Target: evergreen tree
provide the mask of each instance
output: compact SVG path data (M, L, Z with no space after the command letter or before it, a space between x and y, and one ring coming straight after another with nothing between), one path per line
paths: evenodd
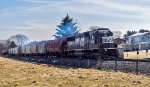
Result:
M76 27L77 23L73 22L73 19L69 17L68 13L67 16L64 18L62 20L60 24L59 26L58 24L56 31L58 31L54 34L56 35L53 35L56 39L59 38L65 37L74 36L74 35L79 33L79 31L77 25Z
M140 28L139 33L150 32L149 30L141 29Z
M128 40L128 37L137 33L137 31L127 31L127 33L122 36L125 38L123 39Z

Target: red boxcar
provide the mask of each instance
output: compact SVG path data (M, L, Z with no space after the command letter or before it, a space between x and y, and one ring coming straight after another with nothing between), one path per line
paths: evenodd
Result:
M51 55L56 55L56 56L62 53L63 49L62 50L63 46L64 48L63 43L66 43L67 42L66 38L61 38L63 39L59 39L47 41L46 46L46 53L50 54Z

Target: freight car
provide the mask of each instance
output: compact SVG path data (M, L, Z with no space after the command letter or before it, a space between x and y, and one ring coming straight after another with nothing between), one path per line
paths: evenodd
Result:
M47 41L40 41L42 42L38 42L37 45L37 55L40 56L46 56L46 49L45 45Z
M46 48L46 54L49 56L63 56L64 54L64 49L67 44L67 39L65 38L61 38L59 39L47 41L45 46Z
M74 56L72 57L94 58L98 58L106 60L107 59L114 59L123 58L123 57L119 55L123 55L123 51L121 51L117 48L117 44L113 43L112 41L112 37L113 33L107 28L99 28L101 29L97 29L90 31L89 31L82 33L76 35L71 37L63 38L58 39L54 40L43 41L30 44L21 47L17 47L15 48L9 49L9 54L12 55L30 56L53 56L70 57Z
M31 56L31 45L29 44L25 46L25 55L27 56Z
M21 54L19 54L17 55L24 56L26 55L26 46L25 45L21 47Z
M33 56L37 56L37 43L34 43L30 44L30 55Z

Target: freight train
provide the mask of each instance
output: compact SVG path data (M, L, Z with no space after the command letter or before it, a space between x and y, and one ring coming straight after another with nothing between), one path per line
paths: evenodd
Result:
M18 47L12 48L8 50L9 55L14 56L51 56L62 57L66 57L73 58L71 57L90 58L100 58L104 60L111 59L122 59L123 57L123 52L121 51L117 48L117 44L113 43L112 40L113 33L107 28L98 28L100 29L96 29L78 34L77 35L65 38L61 38L53 40L50 40L33 43Z

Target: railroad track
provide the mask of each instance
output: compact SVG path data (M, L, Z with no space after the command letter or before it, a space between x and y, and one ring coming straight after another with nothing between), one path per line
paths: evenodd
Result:
M130 72L134 72L143 73L149 75L150 75L150 59L146 58L142 59L125 59L115 60L111 60L101 61L99 64L99 61L95 59L84 59L68 58L64 58L48 57L8 57L10 58L21 61L24 61L34 63L47 64L59 66L71 67L72 69L72 67L79 68L97 68L97 65L99 65L101 69L120 71ZM137 65L138 63L138 67Z

